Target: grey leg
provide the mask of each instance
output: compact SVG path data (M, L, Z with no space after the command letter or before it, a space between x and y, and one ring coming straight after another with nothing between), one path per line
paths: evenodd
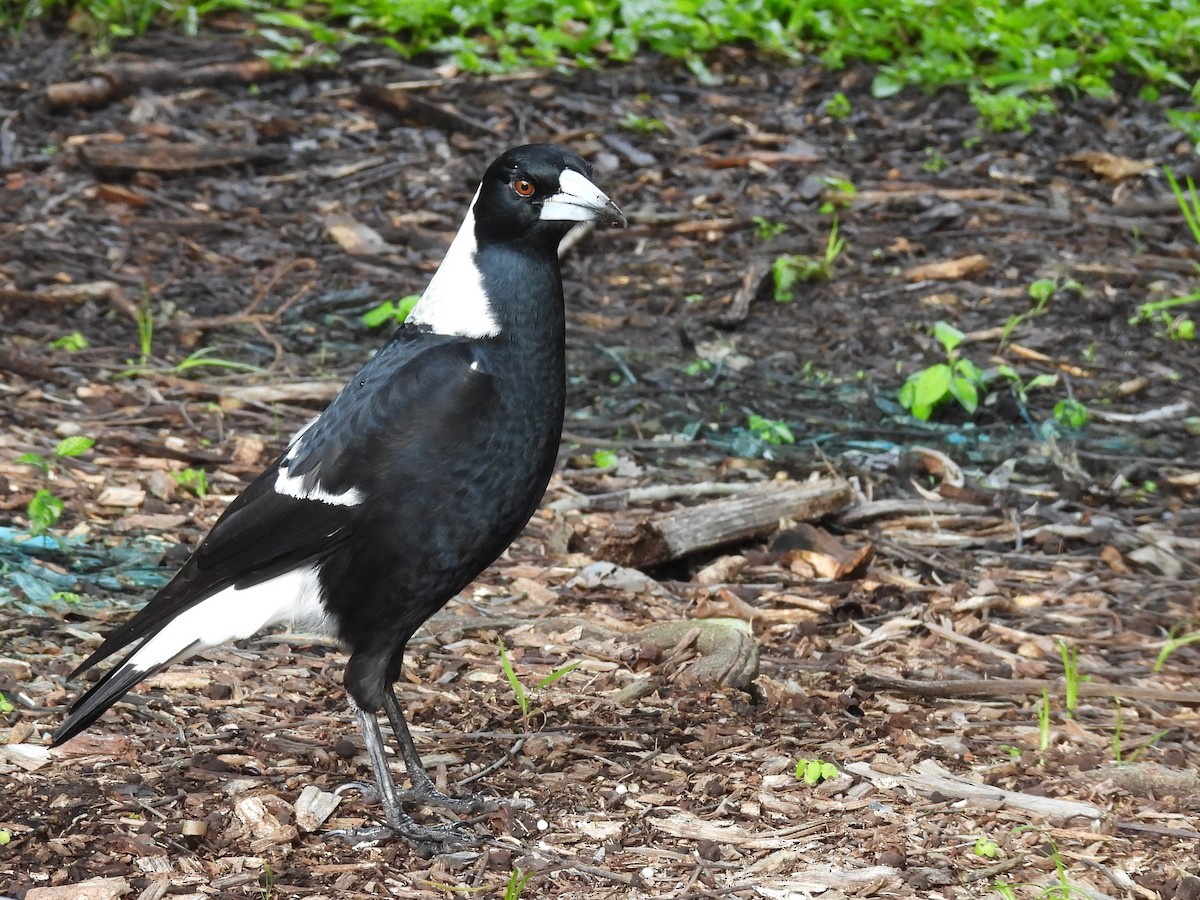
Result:
M362 710L355 706L354 710L362 732L368 755L378 786L378 797L383 806L387 824L353 829L335 829L325 834L326 839L342 839L351 845L400 837L415 844L443 850L448 844L455 845L470 843L472 836L449 826L426 826L417 822L401 808L401 798L390 771L378 719L375 713Z
M461 813L476 813L496 806L477 794L463 798L450 797L438 790L426 772L415 746L398 699L393 688L389 686L384 698L384 705L411 782L411 790L402 792L404 799Z

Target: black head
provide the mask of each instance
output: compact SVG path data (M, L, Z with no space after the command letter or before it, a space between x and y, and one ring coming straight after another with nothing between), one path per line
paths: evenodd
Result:
M506 151L488 169L483 178L474 210L476 237L481 242L535 241L555 245L574 224L584 221L595 221L612 226L625 227L626 220L617 206L591 182L591 166L577 155L551 144L529 144Z

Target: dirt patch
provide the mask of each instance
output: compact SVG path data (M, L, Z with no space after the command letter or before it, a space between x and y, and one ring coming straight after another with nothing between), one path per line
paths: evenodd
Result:
M624 69L508 80L444 79L362 51L338 69L247 84L143 88L99 107L48 107L43 89L89 70L76 45L27 34L0 61L0 289L3 517L18 526L42 475L14 459L75 433L96 438L94 452L55 465L67 545L28 555L7 544L1 689L9 699L0 882L9 894L93 878L125 879L131 896L501 896L514 866L535 874L528 897L979 896L990 882L1050 884L1061 878L1095 896L1189 897L1200 839L1195 827L1197 650L1185 646L1152 668L1170 629L1195 627L1199 538L1196 344L1155 335L1166 325L1129 325L1140 303L1192 290L1197 256L1156 168L1111 179L1088 152L1194 170L1191 148L1144 102L1079 98L1025 136L982 132L961 94L872 100L867 73L776 68L734 53L717 62L718 86L698 88L680 68L648 59ZM514 548L413 643L402 693L428 766L450 787L466 778L508 802L473 825L485 845L427 860L403 845L354 850L320 841L320 828L369 821L374 810L351 793L322 827L306 830L304 788L330 789L369 770L344 702L337 649L287 633L215 651L166 673L110 712L88 739L45 762L36 752L69 696L63 680L115 617L150 593L238 490L384 337L361 323L363 311L424 288L485 166L501 146L555 139L587 155L634 227L590 236L566 257L571 405L562 462L544 509ZM630 504L635 487L800 478L818 468L854 481L856 505L822 524L826 537L867 563L831 575L794 540L796 530L663 565L631 590L576 580L615 527L705 495ZM1059 376L1052 389L998 393L970 420L951 411L922 425L894 401L905 375L939 359L927 325L951 320L977 363ZM701 652L694 639L663 647L635 638L642 625L688 618L750 618L762 659L755 691L682 689ZM855 185L838 225L847 242L829 280L800 286L792 303L774 301L768 266L781 254L822 254L829 230L830 177ZM124 170L89 149L137 144L256 149L236 162L179 171ZM245 58L244 46L158 39L128 45L129 58L194 66ZM398 81L444 114L404 117L359 100L361 84ZM581 666L538 693L524 718L498 665L501 636L529 685L570 661ZM1059 639L1076 647L1083 683L1073 716L1066 712ZM796 445L766 445L747 428L749 413L788 423ZM1051 277L1064 289L1000 340L1009 318L1030 311L1029 283ZM1093 411L1084 429L1056 426L1052 408L1069 393ZM840 776L811 787L792 774L801 757L835 762ZM170 475L203 468L211 491L200 500ZM944 282L913 268L982 256ZM1155 767L1134 780L1114 768L1116 755ZM1051 707L1045 750L1036 710L1046 686ZM73 353L48 344L77 330L89 346ZM840 90L851 110L839 119L825 105ZM617 467L597 469L597 449L613 451ZM768 239L753 218L788 226Z

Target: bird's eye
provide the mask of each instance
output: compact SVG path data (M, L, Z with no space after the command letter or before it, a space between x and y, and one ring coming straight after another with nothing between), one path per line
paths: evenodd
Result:
M528 198L533 196L536 191L536 186L531 180L524 178L517 178L512 185L513 189L521 198Z

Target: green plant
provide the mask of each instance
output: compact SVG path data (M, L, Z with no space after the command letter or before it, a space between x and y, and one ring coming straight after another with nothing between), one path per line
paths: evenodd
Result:
M363 314L361 318L368 328L374 329L386 324L400 324L404 322L420 298L419 295L412 294L404 297L397 301L387 300Z
M1169 733L1168 729L1161 729L1157 731L1140 746L1133 750L1127 752L1123 751L1123 722L1122 707L1119 699L1115 697L1115 719L1113 732L1110 740L1110 744L1115 761L1120 764L1127 764L1135 762L1140 755L1160 741L1165 735Z
M925 160L922 165L922 170L928 173L935 174L941 172L945 166L946 162L939 149L931 146L923 149Z
M1003 132L1016 130L1027 133L1032 129L1032 120L1036 115L1054 113L1057 107L1050 98L1030 96L1021 89L993 92L976 86L968 87L968 95L980 114L982 120L992 131Z
M931 327L933 335L946 351L946 361L923 369L908 377L899 392L899 403L921 421L927 421L937 406L953 398L969 414L975 413L979 402L979 392L984 374L974 362L959 355L958 348L965 336L962 331L940 320Z
M817 758L801 758L795 768L795 777L808 785L816 785L824 781L835 779L841 774L835 765Z
M0 715L6 715L13 712L15 708L11 701L5 696L3 692L0 692Z
M984 835L981 835L976 841L973 848L974 853L978 856L989 859L995 859L999 854L1000 850L998 845Z
M643 133L664 132L668 129L661 119L642 116L632 112L625 114L620 123L621 127L636 132Z
M618 463L618 456L614 451L607 449L598 449L593 454L592 460L595 467L601 469L606 469L615 468Z
M713 370L714 365L710 360L698 357L687 365L685 370L688 375L693 376L697 376L709 373Z
M757 438L769 444L778 445L795 443L795 437L788 425L784 421L767 419L756 414L748 414L748 431Z
M148 302L138 308L136 315L136 322L140 355L140 365L146 366L151 355L154 329L154 323L152 311Z
M842 120L848 117L852 110L851 103L843 92L837 92L825 102L824 109L827 115L836 120Z
M499 650L502 669L513 692L521 713L522 722L527 722L534 712L530 695L518 677L506 650L503 640L499 640ZM580 665L580 660L554 670L536 683L535 690L540 690L550 685L572 671Z
M774 300L781 303L790 302L795 299L794 288L796 284L820 280L827 281L832 278L834 263L845 248L847 242L838 235L838 224L836 217L831 226L823 256L819 259L806 255L783 255L775 259L772 265L772 273L774 284Z
M1156 322L1165 329L1155 334L1173 340L1196 340L1196 321L1185 313L1173 314L1172 310L1200 303L1200 289L1189 294L1141 304L1134 316L1128 320L1131 325L1152 321ZM1200 194L1193 179L1189 176L1186 180L1185 186L1181 186L1170 167L1164 167L1164 173L1194 241L1200 246Z
M7 829L0 829L0 846L7 846L11 841L11 832Z
M1074 717L1078 699L1078 691L1081 680L1078 665L1078 649L1074 646L1060 640L1058 644L1064 672L1065 688L1065 704L1068 715Z
M766 242L780 235L786 231L788 227L786 223L778 222L773 222L762 216L757 215L752 217L752 221L754 225L757 236L761 241Z
M263 900L272 900L275 891L276 877L274 872L269 863L264 860L259 880L260 894Z
M16 459L17 463L31 465L38 469L48 484L55 478L54 465L55 461L79 456L93 447L95 441L89 437L77 435L61 439L54 449L50 459L32 452L23 454ZM44 486L37 490L27 505L26 512L30 522L30 530L32 534L37 535L47 532L55 525L65 509L65 503L48 488Z
M265 371L261 367L251 364L238 362L210 355L216 352L215 348L210 347L196 350L174 367L175 374L182 374L199 367L211 367L243 372L261 373Z
M514 867L504 892L504 900L520 900L521 895L527 883L532 877L533 873L523 873L519 868Z
M52 349L60 349L69 352L76 352L86 348L89 344L86 338L78 331L74 331L53 340L49 344Z
M817 210L821 213L827 215L836 215L838 211L850 207L857 195L857 190L854 184L848 180L833 176L827 176L822 179L827 189L822 193L823 201Z
M1051 709L1048 691L1043 687L1041 698L1037 708L1037 714L1039 730L1039 751L1044 754L1049 749L1051 734Z
M82 599L82 595L76 592L57 590L51 596L51 600L64 602L68 604L74 604L79 603Z
M1165 642L1157 658L1153 668L1155 672L1160 672L1170 655L1179 648L1193 643L1200 642L1200 631L1195 631L1177 638L1173 633Z
M1035 304L1032 308L1022 313L1010 317L1005 324L1000 341L1001 347L1007 343L1012 332L1018 325L1027 320L1044 314L1051 298L1057 294L1065 292L1082 293L1082 285L1070 277L1061 282L1055 279L1042 278L1034 281L1029 285L1028 294Z
M1089 411L1083 403L1073 397L1067 397L1056 402L1053 412L1055 420L1061 424L1073 429L1080 429L1086 424L1090 417Z
M170 473L172 479L180 486L191 491L197 498L204 498L208 493L208 484L206 474L204 470L189 467L179 471L174 471Z

